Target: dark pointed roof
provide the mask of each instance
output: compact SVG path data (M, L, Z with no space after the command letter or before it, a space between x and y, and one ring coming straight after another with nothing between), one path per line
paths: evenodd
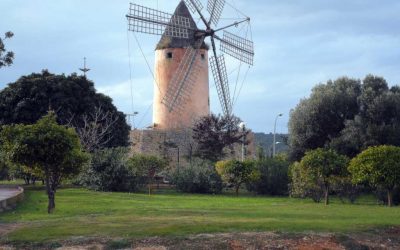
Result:
M169 48L184 48L192 46L194 46L196 40L195 37L195 32L193 31L189 31L189 39L183 38L170 37L163 35L161 39L157 45L156 50L164 49ZM183 0L182 0L177 7L173 15L177 15L189 18L190 24L191 22L191 27L197 29L197 26L188 8ZM203 42L201 48L206 49L208 49L207 45Z

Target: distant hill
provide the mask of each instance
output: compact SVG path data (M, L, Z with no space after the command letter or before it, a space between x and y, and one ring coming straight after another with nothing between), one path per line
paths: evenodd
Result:
M255 137L256 145L262 147L267 155L272 155L273 135L273 133L266 134L264 133L254 133ZM276 134L276 142L280 142L276 145L276 153L280 153L287 152L289 148L287 144L287 142L288 134Z

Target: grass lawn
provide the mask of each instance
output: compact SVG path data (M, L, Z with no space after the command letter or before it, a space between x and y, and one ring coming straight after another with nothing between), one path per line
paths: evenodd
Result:
M333 203L327 207L322 204L316 204L309 200L294 199L283 197L278 198L249 196L237 197L229 195L198 195L173 193L157 194L150 196L144 194L110 193L93 192L82 189L67 188L58 190L56 197L56 209L53 215L46 214L47 198L43 190L26 190L25 201L19 205L15 211L0 214L0 223L19 223L21 227L7 235L3 240L15 242L38 242L54 240L64 240L74 236L95 237L111 237L136 238L154 236L184 236L189 234L223 232L264 231L301 232L309 231L328 232L345 232L360 231L394 225L400 225L400 207L390 208L377 205L373 198L360 200L359 204L342 204L337 200L333 199Z

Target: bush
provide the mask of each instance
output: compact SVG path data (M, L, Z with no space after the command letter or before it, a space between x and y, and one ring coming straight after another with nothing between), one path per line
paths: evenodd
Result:
M110 149L99 150L93 153L90 165L83 171L78 180L80 184L90 189L98 191L137 191L143 184L139 177L134 175L127 167L128 155L129 149L125 148L112 148Z
M324 190L322 189L320 184L316 184L310 181L306 178L302 172L302 168L299 162L295 162L290 166L289 171L289 175L291 182L289 185L289 192L291 197L299 198L303 198L310 197L314 202L319 203L322 199L324 195Z
M248 183L246 186L249 191L254 192L258 194L277 195L287 195L288 191L289 177L288 178L289 163L285 160L274 158L267 158L255 162L256 169L259 173L259 179Z
M191 193L214 194L221 193L223 186L221 178L216 171L212 164L208 162L199 160L194 160L192 164L185 166L180 169L176 169L171 176L172 182L176 187L177 190L183 192Z

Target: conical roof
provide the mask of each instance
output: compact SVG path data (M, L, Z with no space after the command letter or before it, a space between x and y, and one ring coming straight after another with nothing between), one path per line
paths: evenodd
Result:
M195 35L194 31L189 30L189 38L182 38L170 37L165 35L162 35L161 39L157 45L156 50L164 49L169 48L184 48L192 46L194 46L196 41ZM191 27L197 29L197 26L188 8L183 0L182 0L177 7L173 15L177 15L189 18L190 24L191 22ZM208 49L207 45L203 42L202 46L200 47L203 49Z

